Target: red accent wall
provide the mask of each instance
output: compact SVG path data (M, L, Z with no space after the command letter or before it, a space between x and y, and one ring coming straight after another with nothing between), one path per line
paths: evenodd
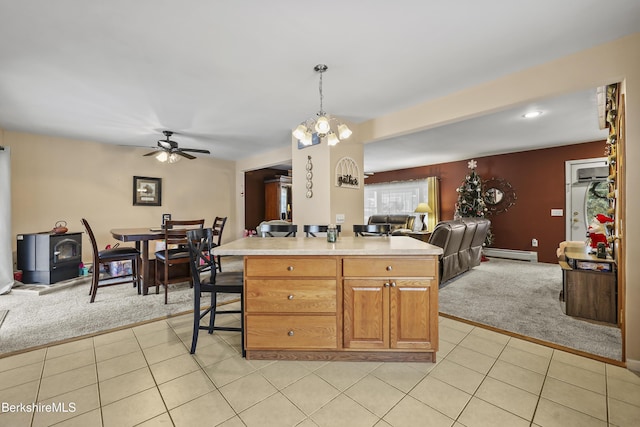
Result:
M604 157L605 140L587 143L476 158L477 164L476 171L483 181L492 178L499 178L507 181L512 185L517 197L516 204L506 212L487 216L491 220L494 239L492 247L505 249L537 251L539 262L557 263L556 250L559 243L565 240L565 217L551 217L551 209L565 209L565 161L600 157ZM440 220L447 220L453 218L457 196L456 188L463 182L468 171L468 160L377 173L367 178L366 184L423 178L434 176L440 177ZM539 245L536 249L530 245L533 238L538 239Z

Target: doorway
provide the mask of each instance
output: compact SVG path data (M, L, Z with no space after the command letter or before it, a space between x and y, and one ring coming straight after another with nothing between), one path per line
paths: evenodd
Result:
M609 170L607 158L599 158L565 161L566 208L566 231L565 240L570 241L585 241L587 237L587 229L589 224L597 214L606 214L609 206L608 201L609 186L607 180Z

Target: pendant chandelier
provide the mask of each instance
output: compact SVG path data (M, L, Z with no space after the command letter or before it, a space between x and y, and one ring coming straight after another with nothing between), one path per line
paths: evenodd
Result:
M320 102L320 109L315 118L309 118L296 127L292 134L303 146L310 146L313 142L314 134L319 138L326 137L328 145L332 146L344 139L348 138L353 133L346 124L340 122L326 113L323 109L323 102L322 79L323 73L327 71L328 67L323 64L318 64L313 69L320 74L319 84Z

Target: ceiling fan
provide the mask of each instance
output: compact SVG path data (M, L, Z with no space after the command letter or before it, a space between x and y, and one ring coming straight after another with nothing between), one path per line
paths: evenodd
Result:
M162 153L166 153L164 161L172 162L171 159L177 160L177 155L191 160L197 158L188 152L210 154L209 150L189 148L180 148L177 142L170 139L173 134L172 131L165 130L163 133L167 139L162 139L157 141L158 149L144 155L145 156L162 155Z

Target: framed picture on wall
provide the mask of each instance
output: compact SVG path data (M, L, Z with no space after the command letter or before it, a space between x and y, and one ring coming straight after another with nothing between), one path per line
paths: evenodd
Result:
M134 176L133 179L133 206L161 206L161 191L162 179L158 178Z

